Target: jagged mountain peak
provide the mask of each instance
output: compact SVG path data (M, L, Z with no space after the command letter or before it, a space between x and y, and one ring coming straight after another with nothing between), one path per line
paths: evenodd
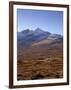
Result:
M38 29L37 27L34 31L38 33L45 33L49 31L44 31L44 30L38 27Z
M26 29L21 31L22 33L26 33L30 32L30 29Z

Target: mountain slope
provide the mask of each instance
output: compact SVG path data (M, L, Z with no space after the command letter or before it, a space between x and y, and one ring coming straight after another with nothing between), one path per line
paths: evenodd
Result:
M22 46L30 46L34 43L35 43L39 42L43 40L47 40L48 38L48 42L50 39L50 42L60 38L62 38L62 36L57 34L53 34L49 32L44 31L39 28L35 29L34 31L32 30L27 29L22 31L23 32L18 32L17 35L18 44Z

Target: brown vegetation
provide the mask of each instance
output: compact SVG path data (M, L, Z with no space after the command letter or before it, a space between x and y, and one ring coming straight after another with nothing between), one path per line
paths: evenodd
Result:
M18 49L18 53L17 68L17 79L20 80L27 80L42 79L50 79L55 78L53 79L58 78L62 78L63 76L63 48L62 41L61 43L57 43L53 45L49 45L45 44L46 45L41 45L41 42L40 45L33 45L30 47L25 48L21 50L20 49L19 47Z

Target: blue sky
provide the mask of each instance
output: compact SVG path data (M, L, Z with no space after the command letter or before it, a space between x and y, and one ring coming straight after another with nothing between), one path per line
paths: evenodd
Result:
M40 28L45 31L49 31L49 32L63 35L63 11L52 11L48 10L50 11L46 10L38 10L24 9L17 9L17 22L18 30L19 32L26 29L34 30L39 27Z

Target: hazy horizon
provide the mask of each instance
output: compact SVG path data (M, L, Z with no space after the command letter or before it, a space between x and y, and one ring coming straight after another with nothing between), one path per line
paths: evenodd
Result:
M63 11L52 11L48 10L50 11L46 10L37 10L23 9L17 9L17 27L18 25L17 29L18 27L18 32L20 32L24 30L29 29L34 31L36 28L40 28L41 30L50 32L51 33L63 35Z

